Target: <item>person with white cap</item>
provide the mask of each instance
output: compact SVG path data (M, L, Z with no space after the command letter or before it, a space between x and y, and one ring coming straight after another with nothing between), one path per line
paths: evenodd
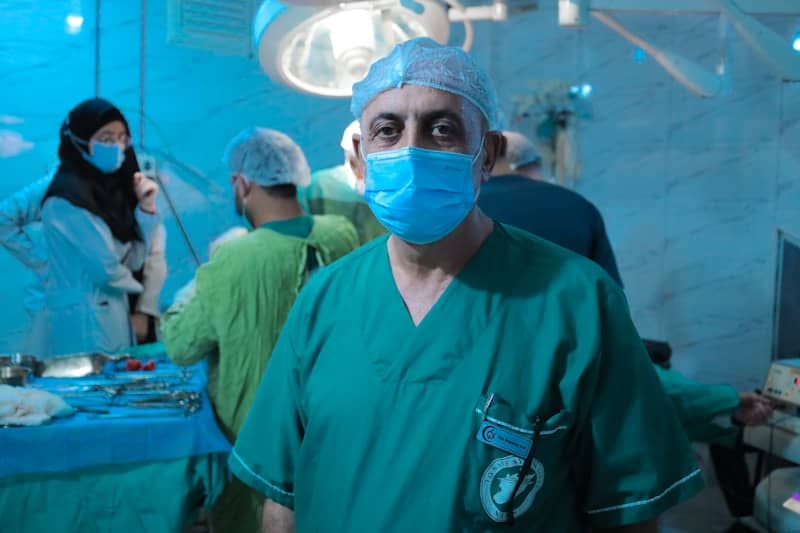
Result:
M505 142L501 149L500 156L493 169L492 176L517 174L536 180L544 180L541 170L541 157L534 144L522 134L514 131L507 130L502 132Z
M616 281L622 285L614 253L609 241L602 216L594 204L576 192L561 186L544 181L540 171L541 159L533 143L522 134L512 131L503 131L505 143L492 173L492 178L482 186L478 204L482 211L494 220L517 227L595 261Z
M304 209L311 214L333 214L345 216L353 223L359 235L360 242L364 244L387 232L377 220L363 199L364 187L364 180L358 177L355 171L357 160L353 146L353 137L361 135L358 121L353 121L344 130L340 143L344 156L344 164L312 172L310 184L299 191L299 198Z
M296 186L308 183L310 171L302 151L289 137L277 131L261 128L248 128L230 142L225 157L234 190L236 210L255 228L246 235L229 240L218 247L209 262L199 268L195 277L195 290L189 300L172 306L165 314L162 325L162 336L168 356L178 364L190 366L206 356L209 360L209 395L223 431L232 442L242 425L288 312L301 287L313 272L355 249L359 245L355 230L345 218L337 216L308 216L303 213L296 196ZM235 479L229 483L211 513L211 522L217 532L257 531L262 499Z
M228 461L234 475L266 497L261 531L409 532L476 531L656 531L654 520L664 510L694 495L704 484L689 445L632 324L622 289L591 261L512 227L494 223L475 206L481 185L489 176L502 146L495 89L486 73L462 50L423 38L401 43L388 56L375 62L364 80L354 85L351 109L363 128L356 149L368 204L392 235L374 240L317 275L303 290L290 313L250 412Z

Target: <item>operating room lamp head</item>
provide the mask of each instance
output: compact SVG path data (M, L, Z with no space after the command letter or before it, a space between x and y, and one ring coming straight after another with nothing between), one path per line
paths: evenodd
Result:
M286 4L271 0L266 0L260 7L254 20L254 42L262 68L272 79L302 92L331 97L350 97L353 84L364 77L373 61L388 54L396 44L421 36L428 36L441 43L446 43L449 37L449 20L444 6L435 0L414 0L422 9L408 9L398 0L376 0L353 2L332 2L328 0L288 0Z

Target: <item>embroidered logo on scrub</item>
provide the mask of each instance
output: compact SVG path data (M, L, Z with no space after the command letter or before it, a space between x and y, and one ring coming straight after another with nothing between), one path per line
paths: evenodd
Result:
M544 481L544 468L541 462L535 459L532 460L530 469L520 485L513 502L509 501L519 478L519 474L524 461L523 459L514 455L511 455L493 460L482 474L480 486L480 495L482 504L489 517L496 522L506 522L512 509L514 517L519 517L530 509Z

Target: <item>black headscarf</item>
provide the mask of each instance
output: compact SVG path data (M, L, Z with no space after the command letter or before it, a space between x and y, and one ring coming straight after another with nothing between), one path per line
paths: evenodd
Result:
M139 169L133 148L127 148L122 166L113 174L104 174L85 159L82 154L87 152L89 139L106 124L119 119L129 131L128 123L119 109L105 99L93 98L82 102L71 111L61 127L59 153L60 165L45 195L43 202L52 197L59 197L101 218L108 226L115 239L122 242L141 240L141 232L135 217L135 209L138 203L134 188L133 176ZM71 138L70 133L82 141L86 144Z

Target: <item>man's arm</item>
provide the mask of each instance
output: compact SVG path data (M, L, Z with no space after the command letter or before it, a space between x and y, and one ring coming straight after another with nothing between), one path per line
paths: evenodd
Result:
M605 282L600 285L600 308L596 320L600 341L585 351L588 358L577 393L580 402L579 421L584 428L573 469L577 479L585 480L586 495L581 505L594 529L616 531L653 531L652 521L665 511L692 497L702 489L703 481L690 447L670 400L665 394L631 319L622 290L613 283Z
M600 212L594 205L591 205L594 221L592 225L593 238L592 249L590 258L606 270L606 271L622 288L624 285L619 272L615 256L606 231L604 221Z
M225 279L226 262L213 260L199 268L196 275L196 290L194 296L187 301L173 304L166 312L161 321L161 337L169 357L177 365L189 365L194 364L214 351L218 346L218 336L215 328L214 315L215 305L219 298L219 281Z
M295 533L294 511L269 499L265 499L263 508L262 527L262 533Z

